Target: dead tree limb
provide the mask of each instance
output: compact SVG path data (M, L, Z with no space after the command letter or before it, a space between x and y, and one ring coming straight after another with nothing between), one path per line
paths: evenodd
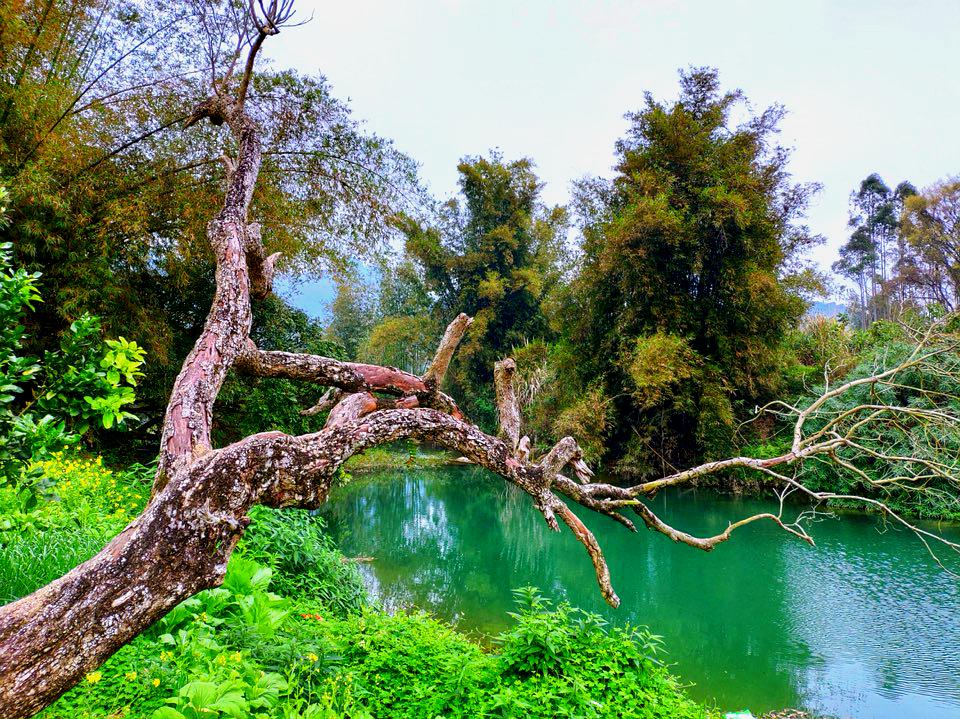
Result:
M265 253L259 228L248 216L261 158L260 130L243 108L256 55L266 36L275 34L292 13L290 0L251 3L250 49L238 92L230 97L227 82L215 82L215 93L192 113L188 125L204 120L227 125L237 144L222 208L207 226L216 261L216 292L205 324L173 385L162 429L159 465L152 497L145 510L97 555L36 593L0 608L0 715L7 719L25 718L45 707L179 602L222 581L230 554L247 526L250 507L259 503L275 507L315 507L326 501L335 472L350 457L376 445L405 438L432 443L455 451L523 490L554 531L563 523L584 546L594 566L601 593L612 606L619 604L600 545L570 507L574 503L635 529L622 511L632 509L646 526L675 540L707 551L727 539L736 528L763 518L810 542L800 523L783 519L783 497L792 490L817 503L841 496L811 491L784 471L814 457L844 460L841 453L862 447L863 428L889 417L941 426L957 422L954 416L925 408L869 403L829 416L828 401L864 385L898 382L907 369L916 369L946 350L943 338L928 334L919 349L900 365L831 389L803 410L782 404L766 409L795 417L794 441L788 454L769 459L741 457L710 463L627 488L595 481L574 438L563 438L539 459L532 459L529 440L521 436L520 415L510 380L512 359L497 363L497 393L503 440L486 434L464 418L454 402L439 389L455 351L472 320L461 314L449 325L427 372L420 378L393 368L344 362L318 356L258 350L250 341L251 296L269 293L276 256ZM253 435L221 449L211 447L213 404L230 369L257 376L284 377L335 389L321 403L331 411L323 431L299 437L272 431ZM733 523L720 535L701 539L667 525L643 501L664 487L694 482L699 477L737 468L760 472L781 494L781 513L763 513ZM921 481L932 474L955 482L960 471L956 458L915 460L880 452L883 461L903 461L902 482ZM878 500L867 500L927 541L958 550L960 546L908 522ZM827 422L808 434L808 421L826 413ZM566 477L569 468L579 481Z

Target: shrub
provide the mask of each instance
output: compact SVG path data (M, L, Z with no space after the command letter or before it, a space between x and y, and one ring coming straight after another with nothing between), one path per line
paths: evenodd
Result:
M264 507L255 507L251 512L252 523L241 542L240 550L244 556L272 567L274 571L274 587L281 593L302 598L310 602L318 604L340 616L359 612L366 603L366 593L359 571L354 563L346 562L324 530L324 520L306 510L287 509L275 510Z
M12 245L0 243L0 481L19 481L24 467L33 459L41 459L51 452L77 442L94 421L108 429L136 418L123 408L135 400L134 389L141 374L144 352L137 344L121 338L103 341L99 319L86 314L72 323L61 339L58 351L45 353L42 364L37 359L19 355L25 335L23 318L40 300L37 284L40 274L12 268ZM27 481L36 478L28 474Z
M511 615L517 622L497 639L500 647L498 688L487 698L489 715L544 717L566 716L681 719L685 717L706 717L710 712L686 697L658 657L662 650L661 638L640 627L612 627L598 615L575 608L564 602L554 606L534 589L529 587L516 590L518 610Z

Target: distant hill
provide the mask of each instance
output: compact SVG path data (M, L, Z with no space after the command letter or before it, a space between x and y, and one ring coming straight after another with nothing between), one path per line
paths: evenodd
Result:
M834 317L847 311L846 305L832 302L814 302L808 310L806 315L810 316L821 315L827 317Z

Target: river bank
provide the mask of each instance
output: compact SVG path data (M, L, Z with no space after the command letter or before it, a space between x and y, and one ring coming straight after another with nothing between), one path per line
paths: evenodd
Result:
M338 544L349 554L375 557L361 568L374 595L385 608L422 607L470 635L494 636L505 628L513 588L530 585L603 616L607 621L646 624L665 637L669 662L697 700L725 707L752 709L754 716L795 706L818 715L870 719L952 719L960 713L960 661L951 638L960 632L960 589L931 559L920 542L871 516L852 513L813 525L816 547L811 547L770 524L750 525L709 555L649 533L632 534L601 517L583 517L604 548L622 605L611 611L600 599L590 563L572 537L548 531L525 497L483 470L467 467L363 474L364 479L337 490L323 513ZM661 493L654 501L657 514L686 530L703 534L721 531L732 519L771 509L769 501L693 490Z

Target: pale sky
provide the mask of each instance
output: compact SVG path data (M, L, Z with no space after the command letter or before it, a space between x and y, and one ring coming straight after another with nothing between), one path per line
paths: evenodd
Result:
M421 164L421 175L434 195L442 200L456 192L458 159L499 148L507 158L532 157L545 187L542 198L550 204L567 202L571 181L585 175L611 175L614 143L627 126L622 114L641 107L647 89L658 99L676 98L679 68L697 64L718 67L723 88L741 88L757 111L776 102L788 108L780 141L795 150L790 166L796 179L824 184L809 212L810 227L829 238L814 259L828 269L846 234L848 195L868 173L877 171L892 187L905 178L921 188L949 174L960 174L960 0L848 0L764 1L744 0L611 0L590 2L567 0L423 0L322 3L317 0L298 0L298 18L314 15L312 22L271 37L264 50L277 66L326 74L337 97L349 100L356 116Z

